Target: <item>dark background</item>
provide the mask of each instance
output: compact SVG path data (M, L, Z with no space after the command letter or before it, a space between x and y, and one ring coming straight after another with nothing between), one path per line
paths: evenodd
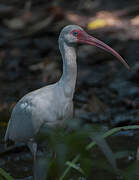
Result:
M0 67L0 107L1 121L8 120L7 116L16 102L24 95L32 90L36 89L48 84L55 82L60 78L62 70L62 63L57 41L60 30L67 24L76 24L80 25L92 35L98 38L111 46L121 54L131 67L133 71L129 72L125 67L109 54L96 48L84 45L78 48L78 75L75 98L76 111L82 112L86 119L90 120L89 114L91 113L92 121L107 121L116 124L120 121L127 123L137 123L138 119L138 108L139 104L138 85L138 75L139 67L138 60L139 52L138 48L139 28L139 8L138 1L109 1L99 0L93 1L89 0L85 1L80 0L74 1L46 1L42 0L28 1L15 1L13 0L9 2L1 1L0 8ZM102 116L100 119L98 115Z
M16 102L27 93L48 84L58 81L62 72L62 62L60 53L58 47L58 37L61 30L65 25L72 24L76 24L81 26L90 34L105 42L117 51L128 63L132 69L130 73L116 58L94 47L83 45L78 46L78 75L74 99L75 105L75 115L80 118L86 123L106 123L109 127L113 127L134 124L138 124L139 120L139 38L139 0L118 0L114 1L110 0L69 0L62 1L58 0L47 0L21 1L13 0L5 2L7 1L0 1L0 115L1 143L4 135L10 113ZM3 143L1 146L3 149Z

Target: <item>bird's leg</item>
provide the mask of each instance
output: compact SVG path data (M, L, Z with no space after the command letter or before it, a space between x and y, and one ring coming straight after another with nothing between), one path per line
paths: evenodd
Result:
M33 174L34 180L37 180L37 168L36 170L37 167L37 163L36 165L37 161L36 162L37 158L36 160L37 150L37 143L33 141L31 141L27 143L28 146L32 154L33 158Z

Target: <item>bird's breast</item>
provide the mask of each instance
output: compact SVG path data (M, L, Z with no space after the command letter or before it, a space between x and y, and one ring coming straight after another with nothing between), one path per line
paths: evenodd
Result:
M72 100L67 99L62 97L62 95L56 93L55 95L53 92L53 96L45 97L47 98L42 97L36 98L34 103L36 108L34 110L33 115L33 119L35 119L43 124L50 126L55 126L55 124L59 124L59 125L64 123L64 121L72 117L73 113L73 104Z

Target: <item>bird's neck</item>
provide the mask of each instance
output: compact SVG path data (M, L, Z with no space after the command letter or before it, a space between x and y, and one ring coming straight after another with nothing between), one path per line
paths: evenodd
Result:
M65 96L71 98L73 98L74 93L75 89L76 79L77 75L77 71L76 56L76 52L75 47L70 46L63 42L59 42L59 46L61 54L62 54L63 64L63 73L59 82L61 85L64 91Z

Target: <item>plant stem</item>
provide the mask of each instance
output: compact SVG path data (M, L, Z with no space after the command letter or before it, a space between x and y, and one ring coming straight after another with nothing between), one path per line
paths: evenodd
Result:
M105 138L106 138L120 131L124 130L128 130L139 129L139 125L133 125L129 126L126 126L114 128L106 132L103 136ZM59 180L63 180L66 176L68 172L69 172L72 167L70 166L68 166L65 170L63 174L60 178ZM86 150L89 150L97 144L94 142L92 142L86 146ZM73 163L77 163L80 158L80 154L79 154L70 162Z

